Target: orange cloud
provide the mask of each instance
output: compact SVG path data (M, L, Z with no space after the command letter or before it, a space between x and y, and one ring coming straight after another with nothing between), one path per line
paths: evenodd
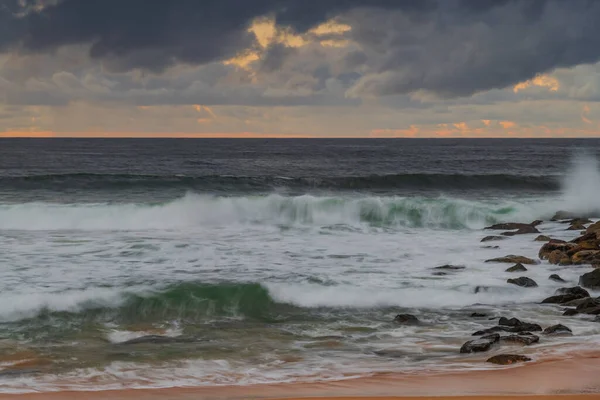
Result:
M500 121L499 124L505 129L511 129L516 127L516 123L511 121Z
M454 123L453 126L458 129L464 131L468 130L469 129L466 123L464 122L460 122L458 123Z
M482 120L483 124L487 127L489 127L491 124L491 120Z
M407 138L416 137L419 133L419 129L416 125L411 125L409 129L377 129L369 131L369 137L376 138Z
M594 123L588 118L586 117L589 115L590 111L590 109L588 105L584 105L583 109L581 113L581 118L583 122L590 124Z
M525 90L532 87L545 87L550 91L555 92L559 90L560 86L560 82L554 77L547 75L538 75L532 79L524 82L519 83L513 87L514 94L520 91Z

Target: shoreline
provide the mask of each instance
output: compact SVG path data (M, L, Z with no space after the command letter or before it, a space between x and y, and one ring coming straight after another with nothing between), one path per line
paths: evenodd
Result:
M14 394L0 394L0 400L57 400L61 399L118 400L141 399L158 400L233 399L324 399L328 398L349 399L366 399L370 398L391 399L435 398L441 400L446 398L493 399L511 398L516 399L584 399L599 398L600 388L600 352L590 352L573 358L548 360L506 368L502 367L492 370L459 371L451 373L409 374L391 373L356 379L315 383L268 384L245 386L197 387L153 389L126 389L99 391L63 391Z

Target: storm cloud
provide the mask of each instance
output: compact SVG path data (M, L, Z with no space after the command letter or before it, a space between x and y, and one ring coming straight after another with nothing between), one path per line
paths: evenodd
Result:
M89 58L102 62L110 71L119 72L141 69L160 74L176 64L203 65L223 61L258 46L255 36L247 30L258 17L274 18L277 25L302 33L333 17L353 28L342 35L357 46L346 58L348 62L344 73L357 75L347 88L346 97L398 95L426 91L446 98L469 96L477 92L506 87L560 67L569 67L598 61L600 57L600 23L600 2L591 0L226 0L58 0L45 2L29 0L0 0L0 52L47 53L69 45L89 45ZM275 71L283 65L286 57L294 57L295 52L274 44L265 54L261 70L266 73Z

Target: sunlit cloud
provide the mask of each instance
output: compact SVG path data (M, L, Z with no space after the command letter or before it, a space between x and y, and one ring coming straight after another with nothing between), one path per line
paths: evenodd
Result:
M584 105L584 106L581 113L581 117L582 121L588 124L592 124L593 123L588 117L590 112L590 108L588 105Z
M507 129L511 129L516 127L516 123L511 121L499 121L499 124L503 127L501 128Z
M532 79L524 82L519 83L513 87L513 92L516 93L534 87L539 87L546 88L552 92L556 92L560 89L560 84L558 80L554 77L547 75L538 75Z

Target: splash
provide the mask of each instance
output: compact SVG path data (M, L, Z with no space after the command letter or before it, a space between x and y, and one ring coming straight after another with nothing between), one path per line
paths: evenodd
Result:
M560 202L560 208L579 215L592 216L600 216L600 171L598 161L595 157L588 153L581 156L573 159L572 164L562 181L562 194Z

